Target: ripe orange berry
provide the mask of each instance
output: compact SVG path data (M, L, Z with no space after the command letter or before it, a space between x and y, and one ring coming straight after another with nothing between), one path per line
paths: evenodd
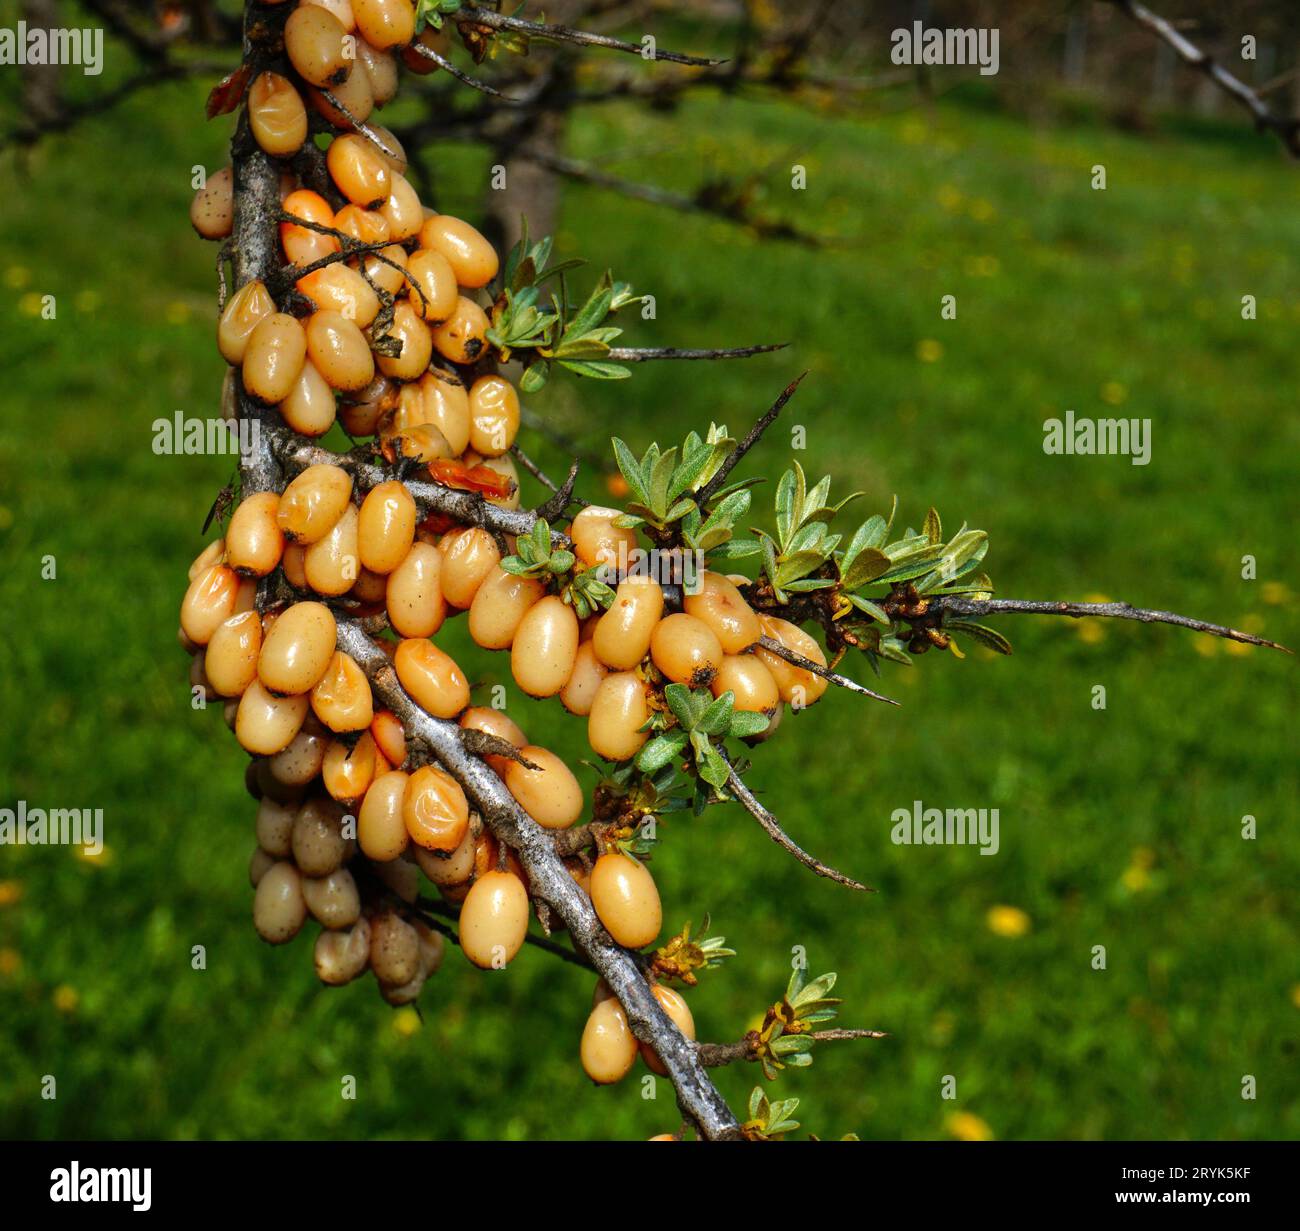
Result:
M416 191L399 171L393 170L389 195L378 209L389 225L391 238L398 242L407 240L418 234L424 218L423 207Z
M607 667L622 671L630 670L642 661L649 649L663 611L664 597L659 583L650 576L634 575L626 578L619 584L614 601L598 622L592 638L592 645L596 655Z
M262 281L252 280L236 291L227 302L220 318L217 331L218 349L229 364L241 365L250 335L261 320L276 311L274 302Z
M656 984L652 988L652 992L666 1014L684 1036L692 1041L696 1039L696 1029L692 1013L684 998L675 990L663 985ZM655 1050L641 1042L640 1049L643 1060L652 1071L662 1076L667 1075L667 1070Z
M263 72L254 81L247 95L247 113L252 134L260 147L272 157L285 158L295 154L306 139L308 128L306 110L302 99L289 79L272 72Z
M234 698L240 697L256 677L257 663L262 641L261 619L255 610L234 614L217 627L207 645L204 665L208 681L219 696Z
M590 893L593 906L602 923L616 942L628 948L638 949L650 944L657 938L662 926L662 910L658 892L649 868L625 854L612 851L600 856L591 873Z
M377 49L361 38L357 43L357 59L360 67L367 77L375 106L382 107L396 95L399 82L396 56L389 52ZM400 149L391 133L376 124L371 128L380 134L387 147ZM398 170L405 170L405 161L403 157Z
M351 808L364 799L376 778L387 772L390 767L380 757L368 730L352 746L341 740L331 740L322 763L321 780L330 797Z
M388 710L381 710L375 713L371 723L370 730L378 748L387 761L398 768L405 762L407 754L404 727L395 714Z
M348 204L340 209L334 216L334 228L363 244L372 244L384 242L390 238L389 225L386 219L377 211L364 209L354 204Z
M686 613L696 617L708 625L716 635L724 652L728 654L737 654L751 646L762 633L757 616L734 584L725 577L713 572L706 572L701 575L698 593L684 595L683 605Z
M364 330L373 322L380 309L379 297L358 271L344 264L336 263L319 269L297 280L297 290L311 300L317 309L335 311Z
M326 156L327 164L331 177L341 193L352 203L365 210L377 210L387 199L392 181L392 171L388 159L365 136L349 133L337 137L330 145Z
M391 574L406 558L413 544L417 513L415 502L404 485L397 481L388 481L378 485L369 492L362 504L359 516L358 538L361 563L375 574Z
M415 0L352 0L352 7L358 31L363 39L377 49L383 50L411 42L415 34Z
M391 244L378 252L366 254L362 260L362 267L368 280L390 294L397 295L406 283L405 272L409 264L408 256L404 248L396 244Z
M410 286L409 296L412 306L421 317L430 322L440 322L446 320L456 308L459 298L458 284L450 263L441 253L431 249L419 249L409 257L406 264Z
M498 565L479 586L469 609L469 632L475 643L484 648L498 650L510 648L524 615L545 595L545 585L538 579L507 573Z
M489 326L488 318L481 307L471 299L460 296L455 308L449 317L432 330L433 344L439 354L451 362L464 365L476 362L486 347L486 332Z
M369 75L365 72L354 71L342 82L330 88L328 92L335 102L326 97L326 92L316 87L307 87L307 98L312 108L337 129L345 131L352 130L355 122L364 123L370 115L375 105L375 101Z
M357 390L365 388L374 377L374 360L367 341L356 322L335 311L321 310L311 315L306 326L307 354L330 386L335 389Z
M353 587L359 575L358 528L358 510L350 502L326 535L307 547L304 557L304 569L309 586L319 594L335 597L345 594Z
M580 1047L580 1055L583 1068L590 1079L599 1084L609 1084L619 1081L631 1070L637 1055L638 1043L629 1026L622 1005L611 997L598 1002L592 1009L583 1031Z
M403 819L412 841L426 850L452 852L458 847L468 833L469 823L468 803L460 785L446 771L426 765L413 773L407 784L403 805Z
M418 974L420 955L419 938L414 928L390 910L373 916L371 927L370 966L380 983L400 986L409 982Z
M299 265L308 265L339 250L340 244L336 237L297 223L281 222L279 226L280 243L289 262ZM311 190L297 189L289 194L282 204L282 210L287 214L324 227L334 227L334 211L323 197Z
M715 698L730 689L734 694L734 710L756 712L771 715L781 703L778 687L770 671L754 654L726 655L710 686Z
M648 733L642 730L649 717L644 682L633 672L609 674L597 688L588 719L588 743L597 754L612 761L622 761L634 756L648 739Z
M424 222L420 232L420 247L440 252L450 263L460 286L472 288L483 287L495 277L499 266L497 254L485 237L468 223L449 215L436 215Z
M470 420L470 443L474 450L485 457L493 457L506 453L514 442L520 424L520 407L518 395L513 385L499 375L485 375L476 380L469 392Z
M203 238L213 240L225 238L231 234L233 226L233 172L231 167L227 166L207 177L204 186L196 191L190 210L190 220L196 232Z
M285 49L294 68L310 85L330 89L346 80L353 67L345 26L335 15L317 5L301 3L289 17L284 30Z
M440 628L445 617L446 606L442 585L443 556L439 549L430 544L415 542L398 567L389 575L386 594L387 611L393 630L403 637L424 637L432 635Z
M559 696L562 703L569 712L581 716L589 716L598 687L608 674L608 670L595 654L591 640L580 642L575 659L574 669Z
M364 730L370 726L374 716L371 690L369 680L356 662L346 653L336 650L324 674L311 691L310 698L314 714L333 732L344 733Z
M461 717L460 726L464 729L475 730L498 737L521 749L528 743L527 739L522 729L503 711L486 707L469 707ZM484 759L502 776L510 762L509 758L491 755Z
M548 595L533 605L519 622L511 648L511 668L514 679L523 691L534 697L553 696L562 690L573 670L578 646L578 624L573 609L555 595Z
M327 463L307 467L289 483L281 497L277 512L277 520L280 528L288 540L305 545L313 544L326 536L350 505L352 478L341 468Z
M398 645L394 660L395 668L400 682L416 703L435 717L452 718L460 714L469 704L470 692L466 677L452 658L426 638L407 638Z
M324 674L335 651L337 632L334 617L328 607L316 602L301 602L288 607L275 621L265 636L258 662L258 676L267 689L279 694L304 694L310 691Z
M309 703L306 695L276 696L267 689L260 679L255 679L242 694L237 711L235 733L240 744L248 751L257 755L269 756L279 752L289 744L298 733L307 714Z
M455 373L434 368L421 378L419 386L426 420L435 424L443 433L455 455L463 454L468 446L470 431L470 416L467 390Z
M656 668L672 681L694 688L708 686L720 667L724 656L718 638L707 624L694 616L683 613L673 613L656 625L651 641L651 654Z
M584 809L584 796L578 781L564 761L554 753L540 746L527 745L520 749L520 755L539 768L530 769L516 761L506 761L504 776L505 784L518 803L538 824L547 829L564 829L575 823Z
M592 505L585 508L575 517L569 531L577 558L589 568L602 564L612 568L618 567L620 554L626 559L637 546L635 530L613 525L614 520L622 515L621 510Z
M501 969L514 958L524 943L529 921L529 899L523 883L514 873L493 870L483 874L471 887L461 909L459 936L466 957L477 966L486 969Z
M206 645L222 623L235 613L239 590L239 576L227 565L212 565L197 575L191 582L182 601L180 612L181 631L196 645Z
M306 334L298 320L290 315L276 312L261 319L248 337L241 369L244 390L252 397L265 404L276 404L289 396L301 372L306 358Z
M377 366L384 374L399 380L408 381L418 379L428 367L434 343L429 328L407 300L401 300L396 305L393 322L386 334L401 341L401 352L395 356L377 354Z
M500 553L491 535L479 526L451 532L442 541L441 548L443 556L441 581L443 593L448 603L462 609L470 607L479 587L500 562Z
M300 434L312 437L323 435L334 424L336 416L336 402L334 392L310 360L306 360L297 380L289 394L279 405L279 411L287 426Z
M828 681L813 672L795 666L759 645L753 652L766 666L774 679L782 700L797 708L816 703L828 688ZM804 630L791 622L764 614L759 617L760 628L763 634L778 642L787 649L823 666L828 662L817 640Z
M477 817L471 815L469 828L458 846L450 852L433 851L417 845L412 849L416 863L430 881L437 885L452 887L466 884L474 873L479 835Z
M397 859L407 848L410 840L403 814L403 808L409 776L400 770L394 770L376 777L365 794L357 816L357 840L363 854L370 860L385 862Z

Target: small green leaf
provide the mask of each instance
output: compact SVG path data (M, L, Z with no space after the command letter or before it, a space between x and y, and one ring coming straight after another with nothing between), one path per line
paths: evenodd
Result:
M616 437L611 441L617 465L633 494L644 504L649 504L649 496L642 478L640 465L624 441Z
M644 772L653 774L674 760L686 746L689 737L679 729L657 736L645 744L636 757L636 766Z

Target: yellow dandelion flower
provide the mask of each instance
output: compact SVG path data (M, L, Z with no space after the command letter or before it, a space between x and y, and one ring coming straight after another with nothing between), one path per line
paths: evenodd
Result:
M995 217L996 213L992 203L982 198L974 198L969 207L970 216L976 221L985 222L989 221Z
M1228 655L1235 656L1243 656L1251 654L1256 647L1246 643L1230 640L1225 640L1223 644L1223 648Z
M25 294L20 298L18 304L20 312L28 316L40 316L43 308L43 295L33 291Z
M968 1141L989 1141L994 1139L993 1131L986 1121L972 1112L950 1112L945 1119L945 1128L950 1135L959 1140Z
M1106 635L1104 627L1099 620L1091 618L1084 618L1079 621L1077 631L1080 640L1089 645L1098 644L1104 640Z
M184 324L189 320L191 313L189 305L182 301L171 301L165 309L165 319L169 324L180 325Z
M79 995L76 989L67 984L63 984L56 988L53 994L53 1002L56 1009L61 1013L70 1014L77 1009L79 1002Z
M1281 605L1287 603L1291 596L1289 588L1283 583L1276 581L1266 581L1261 584L1260 591L1263 602L1272 605Z
M1108 595L1098 592L1094 592L1085 595L1083 601L1091 603L1108 603L1112 601Z
M12 266L5 270L4 282L6 286L12 289L20 289L28 285L31 276L30 270L22 266Z
M84 846L73 847L76 858L82 862L97 867L109 866L113 859L112 849L106 844L102 844L97 853Z
M1218 651L1220 641L1210 634L1200 633L1195 635L1192 639L1192 646L1197 653L1206 658L1214 657Z
M1132 893L1139 893L1151 887L1151 876L1148 870L1144 867L1136 865L1131 865L1121 874L1121 881L1126 890Z
M944 349L940 342L934 339L922 339L917 343L916 350L917 357L924 363L933 363L938 361L943 357Z
M1124 384L1114 381L1108 381L1101 387L1100 396L1108 405L1117 406L1122 404L1128 399L1128 389Z
M901 134L902 140L908 144L918 144L926 140L928 133L926 125L912 118L902 125Z
M97 291L87 289L78 293L74 300L74 306L78 312L88 313L92 312L98 307L101 297Z
M401 1009L393 1015L393 1029L400 1037L408 1038L418 1033L421 1027L421 1023L417 1013L412 1007L406 1007Z
M1003 905L995 905L988 910L986 917L986 923L990 931L997 935L1008 938L1018 938L1027 934L1031 927L1031 920L1027 913L1018 907Z
M963 199L960 191L954 186L950 184L944 184L938 190L936 198L941 207L951 212L959 208Z
M1300 1010L1300 983L1296 983L1291 987L1290 997L1293 1005Z
M23 888L21 882L14 880L0 881L0 907L17 904L23 897Z

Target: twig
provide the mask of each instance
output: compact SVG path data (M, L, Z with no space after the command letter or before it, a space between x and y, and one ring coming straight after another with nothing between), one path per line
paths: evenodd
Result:
M421 510L439 512L467 525L478 526L496 533L518 535L531 533L538 518L538 513L524 509L512 510L493 504L477 493L453 488L434 482L407 478L402 480ZM288 468L301 469L317 464L335 465L348 472L361 487L371 488L394 477L385 467L366 461L355 452L337 453L303 439L283 428L263 429L261 435L270 438L277 458ZM551 539L554 546L568 549L573 545L568 536L557 530L552 530Z
M738 1136L738 1121L708 1077L694 1044L685 1038L662 1010L633 954L615 943L600 923L588 898L555 852L550 835L523 810L489 766L465 750L457 723L431 716L413 701L400 683L391 660L357 623L345 619L337 622L338 646L366 672L376 697L400 719L409 739L423 739L446 771L455 778L498 841L515 851L527 875L533 896L539 897L566 923L575 947L585 954L623 1006L634 1035L654 1049L667 1069L681 1108L708 1139L728 1139Z
M1067 616L1073 618L1098 617L1123 619L1146 623L1162 623L1186 628L1242 643L1280 650L1289 654L1294 652L1279 643L1228 627L1205 622L1171 612L1136 608L1125 602L1094 603L1003 599L976 600L962 597L941 595L928 599L927 614L937 609L956 616L974 616L1023 613Z
M575 459L571 464L565 481L545 503L537 508L535 515L540 519L550 522L563 515L570 503L574 500L573 491L579 470L579 462ZM587 502L579 501L585 507Z
M1300 120L1276 116L1258 94L1185 37L1167 20L1134 0L1113 0L1135 22L1149 30L1171 47L1186 64L1206 75L1225 92L1236 100L1253 115L1257 131L1270 130L1276 133L1292 156L1300 158Z
M780 343L731 348L698 349L670 347L641 348L635 347L612 347L607 356L611 361L630 362L641 362L653 360L713 360L747 358L755 355L775 352L786 348L790 343Z
M423 43L416 41L409 45L411 50L436 64L457 80L489 96L499 99L505 103L519 105L527 101L508 96L490 85L475 78L464 72L448 59Z
M788 385L740 443L727 457L712 478L695 498L698 505L702 508L709 498L722 486L732 469L757 442L777 417L780 411L793 395L804 378L809 374L806 370Z
M596 46L643 56L643 46L607 36L558 25L541 24L474 6L464 5L453 16L457 22L476 24L498 30L509 30L537 38L583 46ZM716 67L727 62L719 59L694 56L656 49L652 55L644 58L701 67Z
M790 650L778 641L768 636L761 636L757 644L795 666L819 676L840 687L898 707L901 703L886 696L879 694L815 661Z
M739 1061L757 1061L756 1037L748 1037L729 1044L703 1043L698 1045L701 1060L706 1067L718 1067ZM813 1032L805 1036L817 1042L844 1041L869 1038L876 1039L890 1037L888 1032L865 1029L829 1029Z
M733 765L729 763L728 788L735 797L758 822L774 841L798 860L817 874L856 890L874 892L872 888L853 879L825 864L806 852L785 833L776 817L761 804L749 789Z

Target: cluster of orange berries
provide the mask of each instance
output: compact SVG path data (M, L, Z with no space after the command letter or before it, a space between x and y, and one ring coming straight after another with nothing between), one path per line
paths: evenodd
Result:
M290 941L310 916L320 924L314 966L326 984L344 984L370 968L390 1003L411 1002L442 961L442 939L413 908L424 876L459 913L459 942L470 961L487 969L508 965L524 942L531 914L528 878L512 852L499 846L452 775L412 754L398 716L375 708L367 674L338 644L334 601L356 617L383 616L395 637L376 636L404 689L427 713L501 740L517 752L486 757L525 812L546 829L566 830L584 813L584 794L569 767L499 710L473 706L467 674L433 639L447 618L464 613L476 645L509 652L513 679L530 697L558 697L569 712L587 717L589 745L603 758L623 763L640 751L669 681L734 694L736 709L765 713L774 730L784 701L800 708L821 696L826 682L756 644L765 635L824 665L821 647L797 626L752 610L732 578L710 573L668 614L664 588L650 576L624 576L608 610L580 620L555 577L503 568L512 540L422 514L404 482L392 478L359 493L347 468L329 463L306 466L281 492L249 492L233 512L224 535L193 561L180 615L180 642L193 656L191 684L207 698L224 700L226 721L252 758L246 780L258 806L251 871L256 929L270 943ZM264 282L247 282L224 305L217 346L230 366L222 404L237 417L240 395L271 408L300 436L321 437L338 420L352 438L375 437L390 461L403 457L414 475L477 490L493 503L518 508L518 479L508 453L519 426L519 395L496 371L481 294L498 272L498 254L468 223L424 209L406 178L397 139L377 125L354 129L396 92L398 59L420 72L429 62L409 52L415 8L410 0L303 0L288 19L284 39L293 77L264 72L252 82L247 101L250 130L262 149L284 163L281 222L279 236L285 265L299 269L335 257L295 282L305 317L279 310ZM614 846L594 861L571 856L566 863L615 941L637 950L655 942L663 923L658 891L646 866ZM599 987L582 1043L583 1066L596 1081L617 1081L633 1064L638 1049L618 1000ZM618 509L585 507L568 526L577 567L618 567L636 547L636 532L617 523ZM339 130L324 155L337 203L299 185L287 164L306 140L308 104ZM232 232L232 176L227 169L198 190L190 216L200 235L218 240ZM683 1031L694 1035L689 1009L677 993L658 985L654 994ZM294 597L258 611L257 583L277 575ZM376 249L345 253L339 235Z

